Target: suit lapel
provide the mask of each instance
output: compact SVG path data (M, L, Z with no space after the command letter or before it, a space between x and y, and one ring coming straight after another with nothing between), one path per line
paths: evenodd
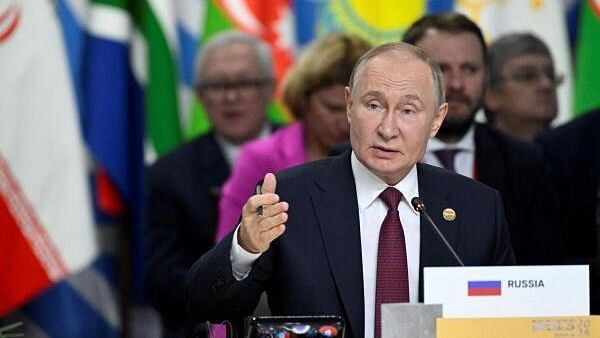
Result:
M333 159L329 165L316 180L311 195L328 260L331 271L355 338L364 336L364 307L362 261L358 208L355 185L350 162L350 150Z
M455 204L456 199L452 195L453 188L448 180L443 179L443 175L434 175L433 171L441 171L441 169L435 168L428 165L418 164L417 167L418 171L419 191L420 197L424 202L428 213L444 235L452 247L456 250L458 239L461 220L461 216L465 211L461 207L465 203ZM425 217L421 214L420 221L420 258L419 301L423 301L423 267L438 266L453 266L458 265L454 258ZM454 210L457 216L454 221L448 221L443 218L442 211L448 207Z

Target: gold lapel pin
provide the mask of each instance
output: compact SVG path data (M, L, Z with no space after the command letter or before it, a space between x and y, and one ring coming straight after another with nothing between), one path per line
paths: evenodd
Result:
M445 208L442 212L443 218L447 221L454 221L456 218L456 213L454 209L450 208Z

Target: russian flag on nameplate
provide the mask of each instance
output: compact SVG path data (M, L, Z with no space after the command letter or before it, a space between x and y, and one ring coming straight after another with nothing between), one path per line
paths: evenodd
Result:
M497 280L493 280L489 281L468 281L468 296L500 296L502 293L501 285L501 281Z

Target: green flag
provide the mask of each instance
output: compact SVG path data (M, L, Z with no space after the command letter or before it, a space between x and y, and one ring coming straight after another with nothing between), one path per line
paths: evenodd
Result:
M599 88L600 80L600 42L600 1L588 0L582 3L580 18L579 36L577 45L576 56L575 107L574 111L576 116L580 115L588 111L596 108L600 108L600 92Z
M144 87L147 134L157 155L161 155L179 144L182 139L182 134L178 99L177 94L178 79L176 61L177 45L172 37L167 36L169 21L168 16L173 14L157 10L156 1L146 0L135 3L134 16L136 23L143 35L146 55L145 66L146 77Z

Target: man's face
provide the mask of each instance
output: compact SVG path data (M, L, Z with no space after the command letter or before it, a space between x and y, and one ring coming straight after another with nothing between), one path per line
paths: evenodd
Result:
M203 71L203 79L197 91L198 96L204 105L216 132L235 144L240 144L258 136L264 126L266 109L273 95L273 88L272 79L266 78L260 66L258 57L252 47L246 43L239 42L215 48L206 55Z
M444 74L445 82L446 98L448 105L448 115L437 137L451 139L458 139L464 135L472 123L475 115L481 104L485 74L483 49L480 42L475 34L468 32L452 33L429 29L423 37L416 45L424 49L432 59L438 63Z
M347 114L350 127L350 136L352 147L358 159L376 175L392 186L406 176L414 164L421 160L429 138L434 136L442 123L448 106L444 104L435 108L431 69L428 65L406 52L389 51L371 58L358 75L354 90L346 89Z
M556 92L557 80L552 61L548 56L541 54L529 54L515 57L506 62L503 68L500 88L490 90L486 97L486 105L489 100L491 104L490 108L497 114L497 119L503 119L517 123L521 121L549 124L557 116L558 108Z

